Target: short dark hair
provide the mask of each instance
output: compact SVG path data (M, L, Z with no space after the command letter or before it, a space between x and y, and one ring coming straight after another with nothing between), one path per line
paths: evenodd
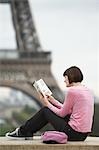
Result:
M73 66L69 68L64 71L63 76L68 76L68 79L70 84L74 82L81 82L83 79L83 75L81 71L78 67L74 66Z

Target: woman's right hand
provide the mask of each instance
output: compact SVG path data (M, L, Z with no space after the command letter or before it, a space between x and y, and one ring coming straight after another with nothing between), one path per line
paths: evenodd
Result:
M41 103L45 106L49 106L48 105L49 102L47 96L45 96L41 93L38 92Z

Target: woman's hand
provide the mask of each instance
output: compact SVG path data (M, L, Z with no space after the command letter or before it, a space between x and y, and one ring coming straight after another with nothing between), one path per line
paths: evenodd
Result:
M52 102L56 99L52 96L46 95L48 100L51 102Z
M47 96L42 94L43 93L39 93L40 100L41 102L44 106L48 106L49 100L48 102L48 97Z

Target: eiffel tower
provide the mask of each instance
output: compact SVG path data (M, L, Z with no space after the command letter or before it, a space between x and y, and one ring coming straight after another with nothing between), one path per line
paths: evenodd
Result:
M16 35L17 47L15 50L6 49L1 49L0 52L0 62L0 86L10 87L24 92L28 95L35 98L38 102L38 95L36 91L31 85L34 80L39 80L37 79L43 78L44 80L52 91L55 98L62 99L63 95L59 87L58 86L56 81L51 71L51 61L52 63L51 57L51 53L50 51L44 52L40 44L38 36L36 31L35 24L33 18L31 14L30 8L28 0L0 0L0 3L4 4L7 3L10 5L11 9L13 25L15 30Z

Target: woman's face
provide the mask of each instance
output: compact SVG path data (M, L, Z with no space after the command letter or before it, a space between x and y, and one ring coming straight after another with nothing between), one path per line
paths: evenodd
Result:
M69 87L70 86L68 76L65 75L64 77L64 81L66 85L66 87Z

